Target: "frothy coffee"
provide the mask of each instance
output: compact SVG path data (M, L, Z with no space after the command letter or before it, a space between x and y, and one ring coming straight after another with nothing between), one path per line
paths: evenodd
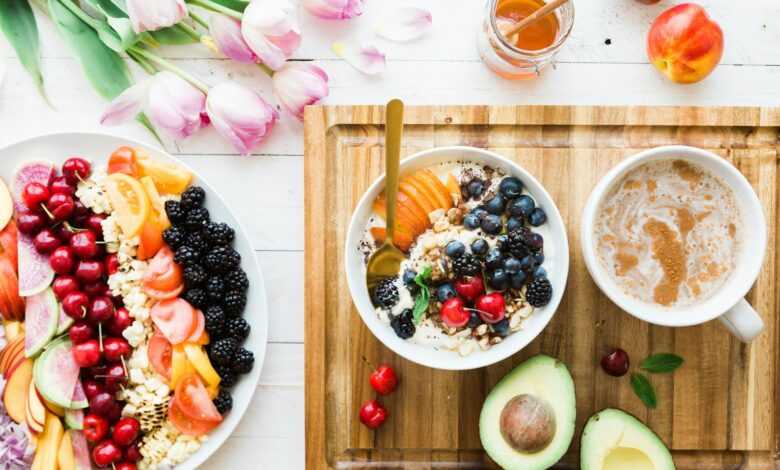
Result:
M722 286L735 266L741 220L732 190L721 180L696 164L681 160L663 160L644 164L629 172L606 196L599 210L594 231L597 251L600 261L610 275L627 294L646 302L671 307L686 306L706 299Z

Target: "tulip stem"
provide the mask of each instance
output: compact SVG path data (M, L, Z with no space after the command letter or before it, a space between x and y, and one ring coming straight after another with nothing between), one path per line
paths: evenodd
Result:
M188 0L188 4L189 3L199 6L205 9L220 13L238 20L242 20L243 16L241 13L219 4L211 1L212 0Z
M127 49L129 53L131 51L138 55L160 68L171 72L177 75L202 91L203 93L208 94L210 88L206 84L170 62L146 50L136 46L134 46Z
M149 61L130 50L126 50L129 57L148 73L151 75L155 74L158 70Z
M257 66L266 73L269 77L273 77L275 73L275 71L263 63L257 63Z
M200 41L201 35L197 30L185 22L181 22L176 25L176 27L196 41Z
M209 31L209 23L198 14L194 12L190 11L189 15L193 21L194 21L204 28L208 29Z

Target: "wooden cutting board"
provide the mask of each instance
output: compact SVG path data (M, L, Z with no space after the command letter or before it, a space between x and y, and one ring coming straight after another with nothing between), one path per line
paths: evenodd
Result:
M581 428L591 414L608 406L624 409L647 423L673 451L679 469L774 469L779 444L780 416L778 412L778 315L776 238L780 109L759 108L591 107L410 107L406 109L403 155L445 145L467 145L486 148L513 159L541 180L553 197L568 227L571 261L567 292L552 322L530 346L503 362L481 370L461 372L438 371L407 362L383 346L363 324L351 301L343 271L343 244L353 208L370 183L383 173L383 107L378 106L308 107L305 117L305 254L306 454L307 468L489 468L493 466L480 447L477 418L485 395L502 376L526 358L542 351L566 362L576 383L577 431L568 453L556 468L577 468ZM667 144L684 144L710 149L735 164L753 184L765 210L770 232L765 266L748 299L764 318L767 330L749 346L740 343L715 322L695 327L674 329L649 325L623 313L600 292L587 273L580 251L579 222L587 196L600 177L622 159L644 149ZM660 405L650 411L633 395L628 378L614 379L601 371L597 361L613 345L626 349L635 363L654 352L676 352L687 361L674 375L652 375ZM398 391L382 399L391 416L381 429L372 432L360 424L357 416L361 403L375 396L367 381L370 370L362 358L374 364L390 363L401 377Z

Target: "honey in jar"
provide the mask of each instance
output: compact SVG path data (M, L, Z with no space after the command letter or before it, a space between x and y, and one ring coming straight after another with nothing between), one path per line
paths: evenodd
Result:
M553 14L548 14L519 32L505 39L518 49L534 51L544 49L552 45L556 40L560 26L557 16ZM544 0L499 0L496 9L496 20L499 30L503 33L511 29L514 25L545 5Z

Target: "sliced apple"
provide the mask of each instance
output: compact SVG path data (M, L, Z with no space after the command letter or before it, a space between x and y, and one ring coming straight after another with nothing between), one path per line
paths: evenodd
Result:
M10 371L9 377L3 392L3 402L9 417L17 423L23 423L26 419L26 406L30 383L32 379L33 361L29 359L26 359Z
M42 403L46 410L57 416L61 418L64 417L65 409L62 407L45 399L36 388L36 393L41 403Z
M0 352L0 373L4 374L10 367L14 356L19 348L24 349L24 339L17 336L12 339L10 339L6 346ZM6 334L8 334L9 326L13 324L18 324L18 322L9 322L5 324Z
M399 184L399 194L403 193L416 203L423 211L427 218L428 214L436 209L424 193L419 190L407 179L402 179Z
M5 227L4 229L0 230L0 257L6 258L11 262L14 272L18 272L18 231L15 223L12 219Z
M76 465L74 451L71 439L71 432L65 432L62 437L57 454L57 462L59 470L76 470Z
M430 208L428 214L442 207L434 191L416 177L416 173L408 177L406 181L410 185L415 189L419 197L423 198L427 201Z
M28 428L33 434L40 434L43 430L43 423L38 423L32 415L30 408L29 400L25 407L25 421Z
M35 386L34 381L31 381L28 389L27 406L34 421L42 427L45 423L46 415L47 410L40 398Z
M407 232L411 233L416 236L423 232L427 226L418 220L399 202L396 206L396 225L402 227ZM380 195L375 201L373 205L374 212L385 220L387 219L386 210L386 202L384 195Z
M424 169L417 172L415 176L426 184L434 192L439 203L439 207L446 209L452 208L453 204L452 198L447 188L433 172L427 169Z
M394 236L393 244L404 252L408 252L413 242L413 239L410 234L400 231L397 226ZM369 230L375 240L380 243L384 242L386 235L386 227L373 227Z
M23 324L19 321L8 321L4 323L6 337L9 341L13 341L19 339L19 335L23 334L24 329ZM23 336L21 339L23 344ZM0 373L2 372L0 369Z
M24 320L25 305L24 301L19 295L19 287L17 274L11 260L6 257L0 257L0 293L2 309L0 315L6 320Z
M21 336L22 340L22 344L14 346L13 350L9 351L9 356L7 366L4 373L6 380L10 377L11 372L18 366L26 359L24 352L24 336Z
M0 178L0 230L5 228L13 216L13 201L9 190L5 182Z
M46 415L44 430L39 437L35 460L40 460L40 470L58 470L58 453L64 433L64 429L59 418L52 414L47 412Z
M399 191L397 196L398 202L401 207L401 209L406 211L415 219L420 223L423 228L427 229L431 224L426 212L412 199L404 193Z

